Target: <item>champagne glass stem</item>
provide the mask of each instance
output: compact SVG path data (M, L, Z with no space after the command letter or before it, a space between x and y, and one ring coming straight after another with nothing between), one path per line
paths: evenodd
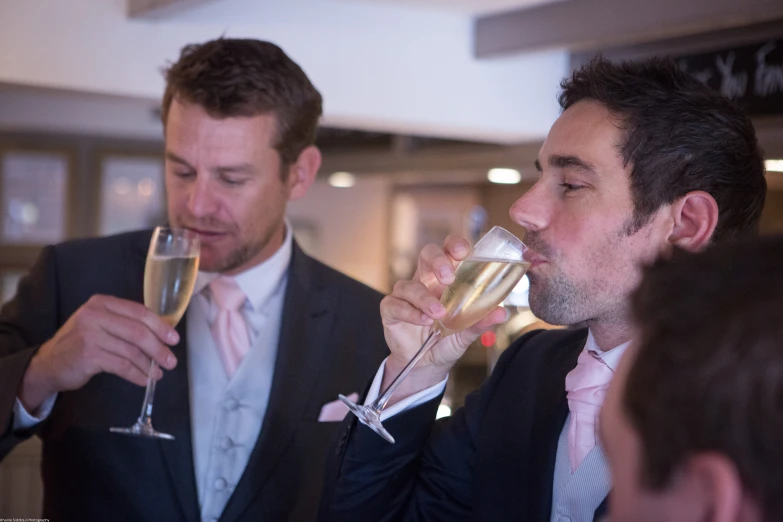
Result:
M153 402L156 384L155 374L157 373L158 366L154 360L150 363L150 369L148 374L147 385L144 400L142 405L141 412L138 422L139 424L143 424L151 427L151 419L153 408Z
M372 403L371 408L375 410L378 414L385 408L391 397L402 382L431 347L435 345L442 337L442 330L439 325L435 325L426 339L418 351L399 374L381 395Z

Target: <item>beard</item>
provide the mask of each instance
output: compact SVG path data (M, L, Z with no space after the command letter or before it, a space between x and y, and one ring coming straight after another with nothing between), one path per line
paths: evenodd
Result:
M650 229L645 227L634 231L627 220L621 227L606 236L606 242L590 251L583 252L580 261L583 266L592 267L585 277L578 279L564 271L569 266L564 262L562 253L542 240L537 232L529 232L525 238L525 244L533 251L541 254L548 263L546 275L530 273L529 306L535 316L553 325L570 325L587 321L609 314L621 313L626 306L627 295L641 276L632 259L622 259L622 254L627 247L626 239L641 233L646 241L650 236ZM628 275L625 279L615 277L619 272ZM629 266L629 261L634 263L634 267ZM577 265L571 259L573 267Z
M525 238L526 246L546 259L549 265L549 269L553 271L550 275L544 276L528 273L530 283L528 300L530 309L536 317L550 324L557 325L571 325L590 319L596 293L588 289L586 285L575 282L557 269L557 261L563 257L551 246L545 243L536 232L528 232Z
M561 274L556 275L545 278L532 274L528 274L530 283L529 294L529 306L534 315L540 319L552 325L569 325L581 322L590 318L590 293Z
M211 267L211 272L216 272L223 273L230 272L240 267L246 263L251 259L262 249L266 242L258 243L249 244L243 244L230 252L226 256L221 259L217 260L215 267Z
M217 266L211 271L223 273L231 272L244 265L254 258L268 245L277 229L274 226L264 231L264 234L253 241L244 242L228 253L221 259L217 260Z
M251 236L250 239L244 239L237 235L241 232L236 228L228 229L237 234L233 236L239 244L230 250L222 249L214 252L210 263L206 264L206 258L202 256L200 270L207 272L222 273L231 272L243 266L255 257L268 245L283 222L282 218L273 224L260 231L245 233ZM212 220L202 220L194 223L190 222L185 226L210 230L225 230L229 227ZM184 226L180 224L175 226Z

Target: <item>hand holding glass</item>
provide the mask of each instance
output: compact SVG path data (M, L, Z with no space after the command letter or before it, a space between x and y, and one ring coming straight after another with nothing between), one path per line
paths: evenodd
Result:
M383 426L380 420L381 413L396 389L430 348L444 337L471 327L489 314L504 300L522 278L530 265L524 259L525 245L511 233L500 227L494 227L477 243L469 255L456 268L454 282L444 290L440 301L446 309L446 316L434 324L428 337L411 360L383 393L369 406L357 405L342 395L338 396L361 421L389 442L394 443L394 439Z
M157 314L173 327L177 325L186 309L193 291L199 264L199 239L197 235L183 229L173 229L165 227L157 227L153 233L146 261L144 277L144 298L145 306ZM154 376L158 368L157 364L152 360L148 376L147 386L140 416L131 428L109 428L112 432L145 437L173 440L173 435L158 432L152 427L151 419L156 380Z

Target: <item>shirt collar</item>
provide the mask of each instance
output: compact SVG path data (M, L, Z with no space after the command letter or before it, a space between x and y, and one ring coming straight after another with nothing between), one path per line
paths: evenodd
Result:
M286 218L285 222L286 232L283 244L273 255L264 261L232 277L246 295L254 311L258 312L263 310L266 304L275 291L286 274L291 261L293 245L293 234L290 222ZM218 277L219 273L199 271L194 288L194 296L205 289L211 281Z
M624 353L629 346L631 341L628 341L617 346L609 350L604 351L599 348L593 336L592 331L588 330L588 337L585 345L584 350L589 352L602 361L614 372L615 372Z

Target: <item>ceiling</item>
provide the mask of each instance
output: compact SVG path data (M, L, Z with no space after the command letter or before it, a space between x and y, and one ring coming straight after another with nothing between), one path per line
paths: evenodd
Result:
M477 57L472 46L480 33L498 40L502 37L560 32L565 41L580 25L611 35L605 24L584 22L585 16L569 16L569 12L586 4L614 5L624 0L285 0L70 0L65 4L59 0L10 0L0 3L0 49L14 49L15 53L0 53L0 129L67 131L160 140L160 121L154 112L164 85L159 67L176 59L182 45L219 36L260 38L280 44L306 71L325 98L325 126L364 132L357 134L323 134L322 139L338 145L392 140L391 135L426 136L487 143L535 143L543 139L559 112L555 96L559 82L570 70L572 57L567 47L532 51L518 48L508 55ZM129 18L125 6L133 2L177 5L179 9L161 17ZM505 26L478 27L475 18L510 9L525 11L487 17L512 20ZM737 2L754 6L759 10L781 0L720 0L725 10ZM718 4L711 0L693 0L690 13L714 11ZM653 0L656 5L676 3L681 0ZM408 145L419 148L425 145L420 140ZM591 13L600 19L605 9ZM649 0L627 0L635 5Z
M514 10L567 0L333 0L331 1L350 2L356 2L368 4L385 3L408 7L445 10L452 11L474 15L484 15Z

